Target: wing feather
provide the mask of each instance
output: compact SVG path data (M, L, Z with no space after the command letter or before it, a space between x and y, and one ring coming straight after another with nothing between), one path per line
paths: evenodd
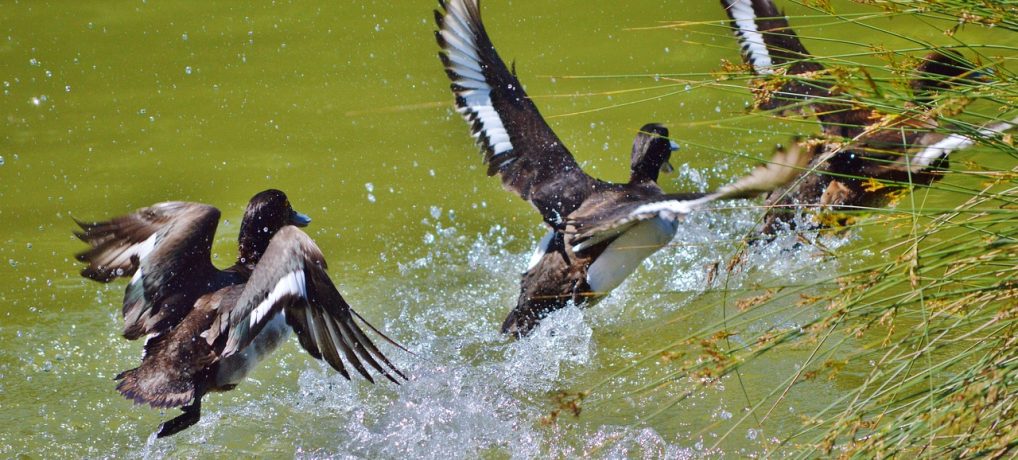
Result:
M354 312L340 294L326 272L324 256L312 240L297 227L289 226L280 230L273 238L247 283L235 307L221 314L218 321L204 337L213 344L219 336L226 334L227 340L221 356L227 357L247 347L267 323L278 314L283 313L288 323L297 335L301 346L313 357L324 360L346 378L351 378L346 366L351 366L368 381L375 382L363 361L392 382L398 383L393 374L405 378L377 348L354 321ZM376 357L387 364L392 373L379 364ZM387 342L392 340L380 334Z
M219 209L204 204L183 202L164 202L103 222L77 222L81 230L74 234L92 248L76 255L76 259L89 265L81 271L82 276L101 282L108 282L118 277L132 276L126 289L123 310L125 321L124 335L131 340L153 333L162 333L175 326L190 311L198 297L215 289L207 283L217 272L211 262L211 249L220 216Z
M575 253L580 253L619 236L640 221L656 218L676 220L713 201L746 198L768 192L789 183L802 174L804 168L811 159L810 149L803 148L801 144L797 142L787 149L779 148L770 161L733 183L720 188L714 192L703 196L670 194L625 203L610 212L587 218L569 220L567 230L572 235L570 241Z
M574 211L581 200L575 199L589 194L593 179L583 172L572 156L546 122L518 80L497 53L483 25L477 0L439 1L440 9L434 12L437 25L436 38L441 49L439 56L451 81L457 109L469 125L473 136L483 151L489 175L499 175L505 188L533 204L549 224L558 225L557 219Z

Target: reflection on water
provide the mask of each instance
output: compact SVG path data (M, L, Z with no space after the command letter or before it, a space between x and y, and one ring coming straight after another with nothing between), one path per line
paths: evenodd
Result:
M667 366L657 363L612 379L586 400L583 414L544 424L556 392L581 390L610 377L621 368L725 317L717 306L726 289L741 293L777 280L794 284L841 270L817 251L789 251L795 240L756 250L733 276L707 283L712 263L724 265L759 213L746 207L694 215L681 226L674 245L654 255L632 278L592 310L563 309L524 342L508 341L496 329L517 296L518 278L541 231L536 213L489 178L452 103L432 35L431 4L374 1L320 5L285 1L254 5L165 2L23 2L6 6L0 41L3 131L0 135L0 319L0 456L56 457L234 455L401 457L705 456L749 404L781 385L805 357L794 350L770 356L715 388L684 381L649 393L634 391L663 375ZM123 283L101 285L78 278L71 218L100 219L173 198L216 204L224 213L213 251L220 267L233 261L237 226L244 205L253 193L270 187L282 189L315 221L308 229L330 261L331 275L353 307L416 353L388 352L413 378L403 386L346 381L305 355L292 340L234 392L208 396L201 424L169 440L148 441L157 424L177 413L133 406L116 393L112 376L136 365L141 345L118 338ZM674 159L680 174L663 180L665 191L708 190L748 170L752 162L729 152L761 158L792 132L815 133L815 125L741 116L749 96L740 83L690 87L683 79L704 80L722 59L739 59L733 40L723 28L632 30L665 20L720 21L724 16L714 3L650 0L594 5L578 0L516 2L485 4L485 20L505 59L516 58L521 79L585 169L609 181L626 178L630 141L640 126L650 121L664 122L684 148ZM720 445L725 453L748 454L800 426L799 413L826 404L841 382L804 382L763 431L743 424ZM761 318L753 327L793 328L809 311L787 311ZM639 419L689 387L692 396L654 420ZM825 25L809 33L850 38L858 29ZM940 30L921 24L909 32L942 41ZM847 51L851 43L824 43L831 53ZM906 48L907 42L881 36L883 46ZM905 30L910 20L896 17L890 29ZM613 78L571 79L566 75L621 75Z

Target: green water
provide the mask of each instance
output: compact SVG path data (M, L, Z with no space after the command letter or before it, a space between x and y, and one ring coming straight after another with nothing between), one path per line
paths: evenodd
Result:
M703 292L706 264L725 258L729 246L719 242L747 231L757 214L751 210L694 217L677 238L687 244L662 251L606 301L589 311L566 310L530 340L512 343L495 332L516 295L518 277L542 228L534 210L486 176L466 126L455 111L433 38L432 2L310 2L30 1L4 2L0 8L0 107L4 121L0 144L0 456L50 457L241 455L375 457L700 456L743 415L747 400L767 395L795 370L806 354L791 352L770 356L721 388L698 388L694 381L650 398L630 391L652 380L653 371L625 376L591 397L597 403L579 418L563 417L554 426L541 423L555 391L582 387L720 317L720 310L690 317L682 312L718 301L719 292ZM331 274L354 307L418 354L389 353L414 377L401 387L345 381L289 342L234 392L206 397L203 423L171 439L148 442L149 433L176 412L134 406L115 391L112 376L137 364L141 345L118 338L123 281L106 286L79 278L74 254L84 246L72 236L73 218L88 220L119 215L162 200L188 200L214 204L224 212L213 252L220 267L233 261L238 220L248 197L269 187L285 190L296 208L315 218L309 230L330 261ZM647 30L663 20L718 21L724 17L714 1L485 1L484 18L504 59L515 58L520 76L555 129L589 172L612 181L626 178L629 146L636 129L650 120L667 124L684 148L673 161L681 172L662 181L666 191L701 190L723 183L753 163L731 151L760 157L788 136L766 130L815 132L815 125L741 116L749 98L741 83L692 88L655 74L705 81L723 58L737 61L737 47L724 29L709 26ZM812 382L786 400L764 431L742 424L720 443L720 453L747 454L799 426L799 414L824 405L852 380ZM841 263L822 263L809 275L789 275L797 265L817 263L815 255L771 252L758 255L762 267L734 281L739 286L838 271ZM801 20L822 25L801 33L896 48L913 46L903 39L856 26ZM949 41L934 24L901 17L869 22L923 39ZM684 387L695 388L693 397L653 420L639 420ZM816 54L851 52L852 44L806 40ZM998 40L992 31L971 27L958 37L970 40ZM836 4L840 11L873 11L857 5ZM795 324L796 318L776 317L772 324Z

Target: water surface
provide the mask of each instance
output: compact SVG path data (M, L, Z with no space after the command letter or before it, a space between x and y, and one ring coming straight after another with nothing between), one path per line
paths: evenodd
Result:
M719 451L735 456L756 451L800 426L799 413L822 407L852 380L807 382L780 407L765 431L746 423L725 436L749 403L769 393L797 369L808 350L771 355L715 388L682 381L666 392L633 393L658 375L654 368L624 375L591 396L583 416L548 420L557 392L586 388L649 353L722 318L719 288L705 291L709 264L728 258L735 240L751 228L758 213L750 208L694 216L680 229L675 246L660 252L610 297L591 310L567 309L555 315L532 338L514 343L496 332L516 296L518 277L542 228L535 211L488 178L451 97L433 39L432 2L280 2L243 6L233 2L134 1L6 2L0 24L0 102L5 128L0 136L0 316L0 455L33 457L219 455L493 458L546 456L685 457L717 453L707 449L724 436ZM207 396L202 423L173 438L152 442L148 434L177 411L134 406L114 391L113 375L137 364L141 344L120 339L122 282L103 285L79 278L73 255L84 247L71 234L75 219L98 220L169 199L213 203L224 212L213 252L220 267L232 263L239 218L249 196L269 187L285 190L297 208L315 218L309 230L330 261L330 273L354 308L417 353L388 352L413 378L401 387L346 381L289 342L234 392ZM737 61L737 47L724 29L707 25L645 31L664 20L719 21L724 17L715 2L646 0L614 2L516 0L484 3L485 20L503 57L515 60L520 76L556 131L590 173L610 181L626 178L630 140L646 121L666 123L684 148L673 160L680 172L662 180L668 191L706 190L742 173L792 132L814 133L815 125L742 116L749 97L740 82L702 86L723 59ZM776 280L795 283L838 272L847 262L821 259L819 251L781 252L777 246L753 254L752 267L728 280L728 289L747 289ZM818 26L801 33L817 54L848 53L854 45L809 39L820 36L902 48L914 47L904 39L829 20L801 20ZM949 41L934 24L901 17L870 22L926 40ZM694 396L654 419L641 419L687 387ZM774 316L752 327L794 327L808 311ZM970 27L962 37L990 40L993 32ZM839 2L839 12L873 11ZM864 240L884 230L876 229L853 237Z

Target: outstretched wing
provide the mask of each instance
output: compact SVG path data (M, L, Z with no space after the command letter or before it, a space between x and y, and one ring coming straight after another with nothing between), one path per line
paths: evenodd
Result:
M183 202L164 202L108 221L91 223L77 222L82 230L74 233L78 238L89 244L92 248L76 255L77 260L89 264L81 272L82 276L101 282L109 282L118 277L133 276L126 290L123 308L125 323L124 337L135 339L146 334L163 332L177 324L189 312L198 296L208 291L201 288L215 270L211 262L211 248L220 215L219 209L204 204Z
M913 172L920 171L928 168L945 158L954 151L966 149L974 145L980 139L991 139L1000 135L1004 132L1013 129L1018 123L1018 117L1009 121L996 122L983 125L971 135L958 133L946 135L935 133L929 133L918 140L919 149L909 158L910 166Z
M587 218L569 220L566 231L572 234L570 241L576 254L619 236L640 221L656 218L676 220L706 204L715 201L752 197L773 190L790 182L800 175L803 168L811 161L809 149L803 149L799 143L794 143L789 149L779 149L768 163L757 167L754 171L731 184L725 186L712 193L704 195L676 194L664 195L626 203L608 213Z
M549 223L556 223L561 217L570 214L589 191L592 179L583 172L570 153L548 125L513 73L509 70L496 51L483 25L477 0L439 0L440 9L435 11L437 27L436 38L441 49L439 56L450 79L458 110L470 125L473 135L483 150L489 175L500 175L504 187L532 203Z
M814 60L790 26L784 15L771 0L721 0L722 5L731 20L730 25L739 43L744 62L752 67L754 73L763 76L775 74L783 74L780 86L768 92L770 85L766 83L755 89L764 92L758 107L765 110L778 110L805 99L831 96L831 85L809 74L824 70L823 66ZM838 125L851 123L859 118L864 118L864 113L856 113L850 105L828 101L815 107L818 117L823 124L824 130L830 134L851 137L856 131L842 132Z
M730 25L739 43L744 61L752 67L754 72L760 75L775 74L775 67L788 66L785 73L795 75L824 69L822 65L810 60L811 56L789 25L788 21L771 0L720 0L731 21Z
M209 343L214 343L219 336L226 334L227 340L222 356L229 356L247 347L258 333L278 314L285 314L286 321L294 330L302 347L316 359L323 359L345 377L350 378L343 359L369 381L375 381L361 362L365 362L389 380L399 384L394 375L406 378L379 350L354 320L354 315L385 340L402 348L361 318L346 302L340 294L326 272L326 263L320 250L305 232L293 226L286 226L274 236L247 283L235 307L222 313L205 336Z

